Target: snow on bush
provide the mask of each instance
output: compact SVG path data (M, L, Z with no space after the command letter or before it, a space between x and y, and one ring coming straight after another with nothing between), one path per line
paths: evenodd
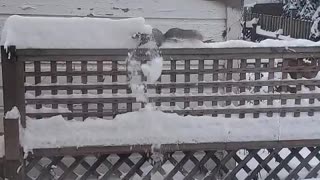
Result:
M58 49L68 48L136 48L139 42L131 37L136 33L152 34L152 27L146 24L144 18L134 18L118 20L113 20L105 18L82 18L74 17L70 18L54 17L24 17L15 15L9 17L5 23L1 37L1 44L7 46L14 45L18 48L60 48Z
M293 16L293 17L302 19L306 20L310 20L313 16L319 4L320 3L316 0L285 0L284 3L283 10L283 14L286 16Z
M301 9L299 13L298 12L297 16L302 19L309 20L312 18L315 13L317 8L317 3L312 0L306 0L305 4Z
M310 33L310 40L315 41L316 41L316 42L320 40L320 17L319 17L315 19L311 28Z
M320 39L320 23L319 25L320 19L320 7L318 7L318 8L312 17L313 23L313 24L310 31L310 39L314 41L319 41Z

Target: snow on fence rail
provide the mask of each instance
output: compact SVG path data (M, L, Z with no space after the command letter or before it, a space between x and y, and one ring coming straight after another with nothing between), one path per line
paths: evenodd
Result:
M148 179L152 178L169 179L211 179L215 178L232 179L258 179L260 174L262 179L293 179L318 177L320 157L318 145L320 141L316 139L250 142L218 142L179 144L165 144L157 146L150 144L132 144L120 146L70 147L35 149L23 159L19 146L19 119L5 119L6 157L9 165L6 170L7 176L17 178L54 179L85 179L89 178L98 179L118 178L125 179ZM269 117L291 117L300 120L320 112L319 92L320 80L318 75L320 51L320 47L277 47L265 48L226 48L196 49L161 49L165 65L158 83L147 85L147 95L151 104L166 112L177 113L181 115L236 117L242 119L249 117L258 118L265 115ZM22 127L26 127L26 121L36 121L29 118L40 118L61 115L68 119L77 119L82 120L89 117L113 119L117 114L139 110L144 104L136 101L128 85L126 67L127 49L81 49L16 49L12 45L6 52L2 46L2 57L5 113L15 106L20 110ZM146 61L145 50L138 50L141 61ZM243 154L241 149L246 149L248 153ZM25 166L20 166L21 162L26 162Z

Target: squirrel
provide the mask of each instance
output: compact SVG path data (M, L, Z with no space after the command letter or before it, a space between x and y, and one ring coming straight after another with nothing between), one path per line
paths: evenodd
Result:
M169 29L164 35L159 29L156 28L153 28L152 30L152 34L150 35L138 33L131 37L134 39L139 39L140 43L139 46L145 44L150 41L155 41L157 46L159 47L163 44L162 43L168 40L181 40L185 39L192 40L198 40L203 41L203 37L201 33L195 30L188 30L177 28L173 28Z

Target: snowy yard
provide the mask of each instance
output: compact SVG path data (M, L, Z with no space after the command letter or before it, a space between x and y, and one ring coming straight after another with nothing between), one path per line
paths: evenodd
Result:
M4 29L1 42L7 48L11 45L16 45L19 61L13 61L16 56L9 51L7 61L12 61L16 63L25 62L23 69L26 76L25 81L20 84L26 91L22 90L23 103L16 106L26 109L26 127L20 127L20 141L25 153L60 150L72 148L130 146L141 145L151 145L154 151L163 145L171 145L223 143L287 142L320 139L319 102L318 96L320 92L317 84L320 79L319 74L311 79L300 78L294 79L288 76L291 71L300 73L299 69L292 67L282 67L286 57L303 57L296 61L301 62L310 56L319 55L315 51L320 44L306 40L287 39L287 41L267 40L257 43L236 40L217 43L204 43L198 40L184 40L178 39L167 41L159 48L152 42L148 42L140 47L150 49L143 55L150 60L141 64L135 50L127 54L115 49L124 48L133 49L139 47L144 39L134 39L133 35L150 34L153 28L146 24L143 18L121 20L77 18L30 18L15 16L9 18ZM211 173L224 172L226 176L242 179L248 176L258 176L261 180L273 174L281 179L290 176L306 177L319 164L318 147L291 148L283 147L273 147L267 150L262 147L254 147L247 152L235 148L192 152L178 151L167 157L155 151L148 157L142 153L104 155L98 153L95 157L84 155L79 158L66 153L58 157L46 157L42 155L39 159L26 156L28 163L37 167L30 167L28 176L34 178L48 177L59 178L69 167L76 178L111 177L110 173L120 178L132 177L138 179L149 174L155 179L174 175L174 179L183 179L188 174L196 179L211 178ZM297 88L297 92L278 92L273 88L286 85ZM7 119L19 118L19 111L15 108L6 115ZM166 112L200 112L201 116L181 115ZM110 110L112 120L97 118L107 112L102 110ZM159 51L170 52L179 52L168 58L165 53L161 57ZM309 161L305 169L299 169L304 158ZM52 113L58 114L47 119L40 116ZM43 48L44 50L33 51L27 48ZM37 173L42 167L48 171ZM52 24L59 25L59 32ZM217 61L215 55L223 57ZM105 172L113 168L116 172ZM81 50L64 51L72 48ZM245 114L244 118L239 118L241 114ZM85 121L78 121L80 116ZM128 166L121 166L124 161ZM228 162L233 166L227 168ZM235 52L227 52L232 48ZM189 55L181 58L184 53ZM5 68L4 74L9 75ZM259 52L264 58L259 57ZM168 158L172 161L163 160Z

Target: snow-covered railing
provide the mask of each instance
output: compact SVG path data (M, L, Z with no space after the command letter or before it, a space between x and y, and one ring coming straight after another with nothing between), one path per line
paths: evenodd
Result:
M259 113L267 113L271 116L275 113L279 113L283 116L288 112L295 112L295 116L305 112L311 114L320 111L320 107L315 100L319 95L318 86L320 81L316 76L311 80L302 80L303 74L310 72L318 72L320 69L315 58L319 56L319 47L308 48L298 47L293 49L279 48L248 48L192 49L163 49L164 64L160 81L155 84L148 84L146 95L150 102L166 112L172 112L184 115L211 115L216 116L220 114L227 116L238 114L243 117L254 113L254 117L259 117ZM126 64L127 50L19 50L15 50L16 58L12 53L11 62L17 59L16 63L21 63L21 76L16 81L27 80L19 85L24 87L25 95L20 102L26 102L27 107L26 116L41 118L60 114L70 119L80 117L84 119L88 117L96 117L113 118L115 115L140 109L143 104L136 101L135 95L131 93L127 79ZM299 62L306 58L313 58L312 62L317 63L310 66L282 66L291 60L298 58ZM296 93L286 92L289 86L297 89ZM296 73L300 77L296 80L290 77ZM42 108L53 107L51 111Z
M280 117L292 118L296 123L320 112L319 93L320 80L318 74L319 68L320 47L301 47L283 48L257 47L258 48L161 49L164 62L161 76L157 83L146 85L146 95L150 103L163 111L182 115L213 116L239 121L249 119L258 120L262 117L278 117L267 121L279 121ZM25 155L26 166L22 166L18 172L24 172L26 177L40 179L85 179L89 178L100 179L116 178L127 179L133 178L146 179L159 176L163 179L204 178L211 179L221 177L228 179L256 179L260 173L263 179L280 179L284 177L291 179L318 177L319 166L307 162L312 158L319 163L319 139L299 139L283 140L276 138L266 141L231 141L231 131L222 133L228 140L216 142L202 142L166 144L135 144L68 147L39 148L29 149L32 153ZM28 122L38 122L28 118L40 118L61 115L66 119L82 120L89 117L111 119L120 114L141 109L145 104L136 101L136 96L131 92L127 78L126 59L128 55L128 49L16 49L12 46L6 51L2 47L2 61L5 111L7 112L15 106L19 109L21 115L20 119L23 127L28 126ZM147 61L144 49L136 51L142 61ZM13 137L19 137L19 133L15 129ZM293 159L298 159L299 163L288 163ZM286 133L277 128L277 135ZM33 133L21 131L27 136ZM41 129L44 137L46 130ZM264 128L252 130L260 131ZM240 149L247 149L247 153ZM74 136L66 133L65 136Z

